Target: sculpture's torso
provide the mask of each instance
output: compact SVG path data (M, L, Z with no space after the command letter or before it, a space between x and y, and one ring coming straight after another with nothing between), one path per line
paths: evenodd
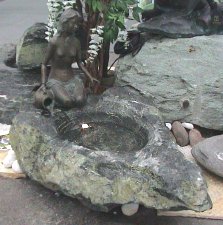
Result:
M79 42L76 37L70 36L65 39L63 37L57 36L54 41L55 48L54 49L53 56L51 60L51 70L48 78L52 78L61 81L67 81L73 78L74 75L71 67L72 63L76 62L77 61L77 57L79 57L79 47L78 49Z

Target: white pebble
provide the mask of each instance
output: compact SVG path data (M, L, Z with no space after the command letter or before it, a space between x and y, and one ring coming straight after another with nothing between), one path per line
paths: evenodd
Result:
M182 122L182 126L187 129L191 130L195 128L194 127L193 124L184 122L183 124Z
M12 165L12 170L16 173L23 173L23 172L20 166L19 165L17 160L15 160Z
M89 128L89 125L87 124L82 124L82 128L85 129Z
M122 205L121 209L123 214L127 216L131 216L137 213L139 208L139 204L137 203L128 203L130 204L126 204Z
M7 138L2 138L0 142L0 143L4 145L8 145L9 143L9 139Z
M11 145L6 145L6 147L5 145L6 149L11 150L12 150L12 149Z
M11 125L3 124L0 123L0 136L8 135L11 127Z
M10 155L15 155L15 154L14 150L10 149L7 154Z
M3 166L6 168L11 168L13 163L16 159L16 156L14 151L13 150L9 150L7 155L6 156L3 161Z
M172 127L171 123L165 123L166 127L168 127L169 131L170 129L171 131Z

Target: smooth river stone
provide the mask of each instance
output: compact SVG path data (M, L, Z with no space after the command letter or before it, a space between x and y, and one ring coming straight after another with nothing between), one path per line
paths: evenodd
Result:
M223 135L218 135L220 136L216 136L206 139L203 141L199 143L192 148L192 154L197 161L203 166L210 171L222 177L223 177Z
M189 134L189 138L190 144L192 147L203 140L204 140L204 139L201 134L200 131L196 130L198 129L193 129L191 130L190 130Z
M180 122L176 121L172 124L172 131L176 139L177 144L178 144L183 147L187 145L188 145L189 141L189 139L188 134L186 130Z

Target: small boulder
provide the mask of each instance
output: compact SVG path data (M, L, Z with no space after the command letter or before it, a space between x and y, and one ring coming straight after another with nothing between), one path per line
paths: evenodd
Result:
M5 59L4 58L4 63L6 66L15 68L16 66L16 46L12 44L10 47L9 52L8 50L7 55Z
M187 132L185 128L183 126L179 121L175 121L172 125L172 131L176 139L177 144L178 144L183 147L187 145L188 145L189 141L189 137Z
M137 203L130 203L122 205L121 209L123 214L127 216L131 216L137 213L139 208L139 204Z
M165 123L165 125L170 131L172 128L172 127L171 123Z
M23 172L17 160L15 160L12 164L12 170L16 173L23 173Z
M16 159L16 156L14 151L13 150L9 150L6 156L3 161L3 166L6 168L11 168L13 163Z
M182 122L183 127L189 130L195 129L194 128L193 124L184 122L183 124Z
M220 136L216 136L209 138L208 138L194 146L192 149L192 154L197 161L203 166L210 171L214 173L219 176L223 177L223 147L222 149L223 143L223 135L218 135Z
M192 147L203 140L204 140L204 139L201 134L200 131L196 130L198 129L193 129L191 130L190 130L189 134L189 138L190 144Z
M22 70L29 70L36 69L40 68L40 66L43 60L48 43L46 39L45 40L46 35L45 32L47 31L46 24L42 23L36 23L25 31L22 37L17 45L16 52L16 63L18 67Z

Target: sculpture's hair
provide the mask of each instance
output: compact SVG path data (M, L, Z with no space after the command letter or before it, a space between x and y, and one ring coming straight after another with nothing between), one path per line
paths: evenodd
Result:
M71 19L77 17L77 22L81 22L82 20L82 18L79 12L71 8L67 9L61 14L58 25L58 29L57 30L58 34L62 33L64 29L64 25Z

